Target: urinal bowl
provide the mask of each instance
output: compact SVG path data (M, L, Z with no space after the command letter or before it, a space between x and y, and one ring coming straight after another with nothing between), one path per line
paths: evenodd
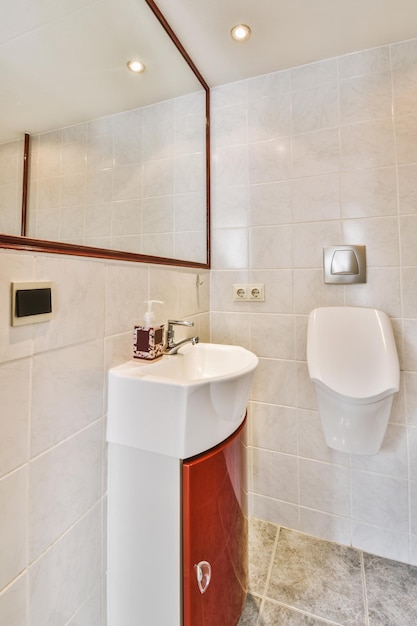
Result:
M389 391L381 397L360 399L347 398L333 392L317 381L314 380L320 415L326 442L329 447L342 452L358 455L374 455L378 453L381 447L389 420L395 391Z

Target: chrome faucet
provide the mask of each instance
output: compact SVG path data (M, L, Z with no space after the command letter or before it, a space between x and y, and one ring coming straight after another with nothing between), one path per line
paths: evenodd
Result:
M191 338L187 338L177 343L174 340L174 325L177 325L190 327L194 326L194 322L189 321L173 320L168 320L167 343L165 349L165 354L171 355L176 354L179 348L183 345L187 343L192 343L193 346L199 342L199 337L197 336Z

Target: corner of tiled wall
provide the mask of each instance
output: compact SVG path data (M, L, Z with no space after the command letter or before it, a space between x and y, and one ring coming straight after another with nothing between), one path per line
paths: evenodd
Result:
M416 419L417 325L417 207L416 90L417 40L412 40L274 73L213 89L213 114L213 257L211 314L212 340L242 344L261 357L252 394L251 417L251 514L257 517L405 562L417 564L417 423ZM383 309L393 321L401 363L401 390L395 404L382 451L375 457L363 458L336 453L325 446L313 389L306 367L306 325L308 313L315 307L336 305L368 306ZM346 286L324 284L322 276L322 247L341 243L366 244L368 265L367 284ZM233 283L264 283L266 302L232 302Z

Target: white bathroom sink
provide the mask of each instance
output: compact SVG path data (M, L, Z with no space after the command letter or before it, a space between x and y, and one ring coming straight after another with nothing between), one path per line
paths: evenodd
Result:
M107 441L183 459L196 455L218 444L234 432L244 419L254 373L259 359L251 352L239 346L200 343L195 345L187 344L174 355L166 355L154 362L132 360L109 371L108 418Z

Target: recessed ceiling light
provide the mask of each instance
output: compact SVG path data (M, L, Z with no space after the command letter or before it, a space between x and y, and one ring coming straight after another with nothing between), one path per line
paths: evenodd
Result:
M250 27L244 24L240 24L235 26L231 29L231 37L237 41L243 41L247 40L250 36L251 35L251 31Z
M137 60L132 60L127 63L127 68L131 71L135 73L141 73L145 71L145 66L141 61Z

